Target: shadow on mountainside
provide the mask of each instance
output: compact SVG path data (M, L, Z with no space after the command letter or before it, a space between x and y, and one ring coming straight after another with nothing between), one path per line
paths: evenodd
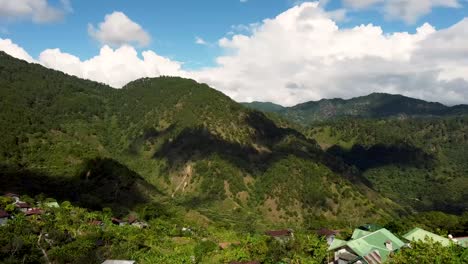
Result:
M315 141L306 139L303 135L295 130L287 128L279 128L270 120L265 117L262 113L256 112L252 112L246 117L246 121L250 127L254 129L254 134L251 139L252 144L241 144L236 142L228 141L214 134L204 127L185 128L174 138L165 142L161 148L153 154L153 158L164 158L168 161L170 168L177 168L184 165L186 162L200 160L208 157L212 155L216 155L228 161L243 170L253 174L260 172L264 172L273 163L289 155L294 155L301 158L317 160L318 155L321 151Z
M419 148L405 144L393 145L387 145L379 144L368 147L356 144L349 151L339 146L335 145L328 149L327 153L334 156L342 158L345 163L356 167L362 171L365 171L369 169L389 165L394 165L429 169L434 167L435 157L425 152Z
M73 177L65 177L51 176L41 172L18 168L0 164L0 192L14 192L22 195L24 194L32 197L42 193L48 197L52 197L61 200L68 200L80 206L95 210L99 210L105 207L111 208L116 212L124 213L139 204L149 202L151 195L159 193L156 188L148 183L139 175L122 164L114 160L105 158L106 159L97 158L99 159L90 160L85 163L80 173Z

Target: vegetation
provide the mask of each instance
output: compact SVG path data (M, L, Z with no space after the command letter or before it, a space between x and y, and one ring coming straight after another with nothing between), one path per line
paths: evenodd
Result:
M14 214L15 218L0 228L0 263L39 263L98 263L107 258L131 258L143 263L221 263L235 260L239 261L256 260L266 263L322 263L326 257L326 243L314 235L315 230L324 226L349 231L360 224L376 222L403 233L405 220L414 225L423 225L439 233L466 234L467 182L467 120L464 116L435 119L340 120L318 124L306 129L292 122L288 115L266 114L244 107L217 91L191 80L167 77L137 80L118 90L21 61L0 52L0 192L14 192L23 194L22 200L33 203L46 201L44 197L52 197L61 203L61 208L49 208L40 216L25 217L7 200L0 200L1 209ZM262 235L266 229L295 228L296 238L285 243ZM127 218L133 214L150 225L146 229L111 224L111 217ZM219 242L232 242L231 246L224 250L219 249ZM441 210L454 215L437 212L422 214L417 211ZM95 220L103 221L104 227L90 224ZM463 113L463 107L456 107L456 113Z
M346 119L318 124L308 130L306 135L317 140L327 152L332 155L341 157L348 164L355 167L373 189L399 203L417 211L437 210L459 214L467 211L468 205L468 152L468 120L466 116L448 118L368 120Z
M395 95L380 93L374 93L366 96L358 97L347 100L341 99L323 99L319 101L313 101L307 102L291 107L284 107L270 103L255 102L251 103L244 103L244 105L250 108L266 112L276 113L288 119L297 123L309 125L319 121L327 121L335 119L347 118L382 118L399 117L403 118L408 117L432 117L436 116L440 117L464 115L468 114L468 105L459 105L451 107L446 106L439 103L434 103L407 97L400 95Z

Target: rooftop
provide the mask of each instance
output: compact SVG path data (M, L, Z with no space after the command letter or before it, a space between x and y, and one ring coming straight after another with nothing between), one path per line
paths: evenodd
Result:
M439 242L440 243L444 246L449 246L451 242L450 239L443 237L425 230L420 228L415 228L404 235L403 234L403 238L407 239L409 241L424 241L427 239L431 239L435 242Z

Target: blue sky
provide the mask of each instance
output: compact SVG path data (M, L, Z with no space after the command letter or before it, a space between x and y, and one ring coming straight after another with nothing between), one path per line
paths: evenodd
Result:
M237 0L173 0L169 1L151 0L115 0L109 1L71 0L73 11L65 16L63 20L53 23L39 24L24 20L3 22L3 31L0 37L12 39L27 50L33 57L37 57L39 53L48 48L59 48L65 52L71 53L83 59L91 58L99 51L100 44L88 36L87 26L90 22L95 25L103 21L104 16L115 11L122 11L131 19L142 26L152 37L150 45L141 49L151 49L162 55L175 60L184 62L184 68L194 69L213 65L216 57L222 53L221 49L215 45L197 45L194 41L196 36L203 38L207 42L214 44L232 30L231 26L260 22L267 18L273 18L298 2L291 0L251 0L244 2ZM429 22L438 29L448 27L467 15L468 10L466 5L462 8L434 8L430 14L420 17L415 23L409 24L399 19L386 19L377 8L371 8L367 10L349 10L346 21L337 22L340 26L351 27L361 24L372 24L381 26L386 33L401 31L415 32L416 27L425 22ZM343 3L339 0L332 0L325 6L326 10L333 10L343 8ZM60 2L48 0L51 6L60 6Z
M376 92L396 93L431 101L438 101L449 105L468 103L468 0L319 0L315 2L290 0L177 0L167 1L133 0L13 0L0 0L0 49L13 56L83 78L101 82L118 89L137 78L169 75L190 78L206 83L238 101L268 101L288 105L325 98L349 98Z

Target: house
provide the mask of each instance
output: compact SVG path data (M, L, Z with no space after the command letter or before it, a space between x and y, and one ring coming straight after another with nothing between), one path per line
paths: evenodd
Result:
M7 222L10 216L8 213L2 210L0 210L0 226L5 225Z
M452 239L459 245L465 248L468 248L468 236L464 236L466 237L456 237Z
M444 246L450 246L453 242L448 238L443 237L425 230L420 228L414 228L402 237L408 241L425 241L426 239L430 239L434 241L434 242L438 242Z
M19 202L20 200L19 195L12 193L7 193L3 196L6 197L13 199L15 203Z
M233 245L240 245L240 242L221 242L219 243L218 244L219 248L222 250L224 250L232 246Z
M26 216L41 215L45 212L41 209L37 208L33 208L28 210L25 213Z
M58 208L60 207L58 203L56 202L46 202L42 205L45 207L52 208Z
M147 228L148 226L148 224L147 223L143 221L139 221L135 215L130 215L128 218L128 224L129 224L136 227L141 228Z
M104 225L102 221L98 220L93 220L89 222L90 225L101 226L103 226Z
M31 209L32 207L31 205L25 202L19 202L15 203L15 205L20 211L25 213L27 211Z
M266 231L265 234L278 240L278 241L285 242L286 242L290 239L294 238L294 234L292 229L287 229L283 230L276 230Z
M333 253L333 261L328 263L345 264L349 263L364 264L378 264L383 263L388 259L389 255L398 250L406 244L386 229L383 228L373 232L362 230L355 230L352 238L348 241L338 239L334 239L328 250Z
M120 219L114 217L112 218L111 219L112 223L116 225L122 226L127 225L127 222L124 221Z
M319 236L325 237L329 246L333 243L334 240L336 235L340 233L340 231L338 230L331 230L326 228L322 228L318 230L317 229L316 234Z
M230 264L260 264L260 262L256 261L250 261L238 262L234 261L229 263Z
M135 264L136 262L137 261L129 260L107 260L102 263L103 264Z

